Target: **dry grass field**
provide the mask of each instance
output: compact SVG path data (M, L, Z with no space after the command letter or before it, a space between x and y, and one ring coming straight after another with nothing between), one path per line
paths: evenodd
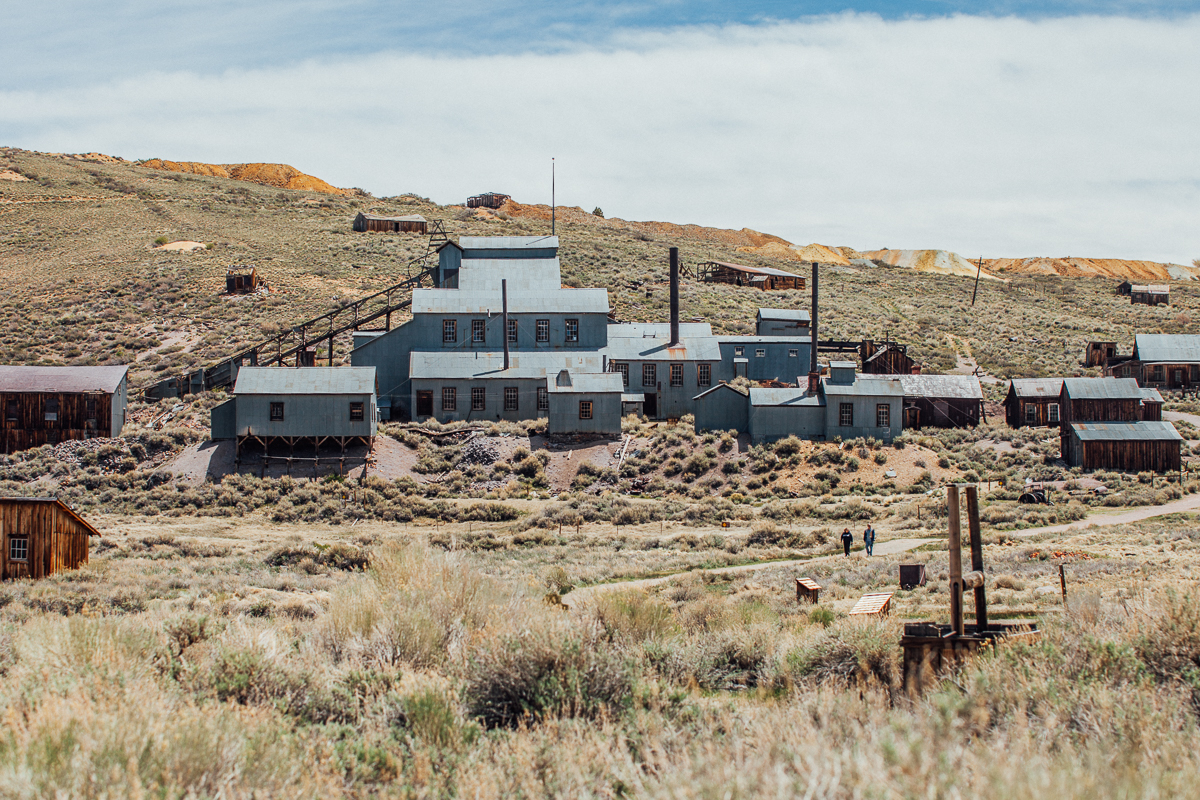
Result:
M40 581L0 583L0 798L458 797L684 798L1188 797L1200 778L1200 521L1188 512L1117 525L1104 515L1196 499L1193 475L1081 473L1062 464L1054 430L1010 430L994 419L975 430L909 432L892 444L863 440L754 446L734 432L696 435L690 426L624 421L627 439L570 445L548 441L539 422L451 434L387 424L373 458L341 475L249 467L227 474L205 432L215 394L134 407L123 437L0 455L0 494L61 496L102 530L85 568ZM443 219L451 236L544 233L540 219L437 206L421 198L324 195L0 148L0 166L27 179L0 181L1 364L132 364L134 385L195 367L402 277L403 265L426 250L425 237L351 233L359 209ZM891 269L827 268L822 277L824 335L840 338L892 335L935 372L973 358L993 376L1074 374L1085 341L1111 338L1128 350L1134 331L1198 332L1194 291L1175 285L1170 308L1129 307L1108 281L1032 277L982 285L973 309L970 280ZM1043 637L978 657L921 697L903 690L898 641L903 621L948 618L945 484L962 481L980 485L990 611L995 618L1036 620ZM621 320L666 319L666 247L679 245L686 264L714 258L793 269L795 265L737 251L732 236L569 214L560 223L564 278L574 286L606 286ZM751 331L757 305L807 306L807 296L684 282L684 313L730 333ZM222 297L226 268L253 262L273 289L256 296ZM880 532L879 555L841 555L838 533L870 523ZM862 593L896 590L890 617L866 621L846 614ZM925 563L930 582L910 592L896 586L899 563ZM825 587L818 607L796 604L793 579L809 576ZM1027 481L1047 481L1053 506L1017 503ZM1180 422L1191 455L1200 450L1196 427ZM1096 526L1044 532L1040 527L1086 520ZM190 252L161 247L180 240L206 245ZM1068 603L1059 592L1058 565L1067 571Z

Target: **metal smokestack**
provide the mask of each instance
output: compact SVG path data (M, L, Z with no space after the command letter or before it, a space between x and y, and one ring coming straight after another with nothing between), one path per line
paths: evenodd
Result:
M679 322L679 274L678 247L669 248L670 269L670 346L675 346L680 343Z
M811 339L810 362L810 372L819 374L818 347L818 315L819 307L818 264L814 261L812 265L811 292Z
M507 297L507 282L504 278L502 281L502 335L504 346L503 352L504 356L503 365L504 370L508 370L510 365L509 338L509 323Z

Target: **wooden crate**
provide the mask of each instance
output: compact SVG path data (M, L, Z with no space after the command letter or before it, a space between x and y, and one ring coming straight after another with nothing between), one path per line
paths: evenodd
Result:
M887 615L890 611L890 602L894 592L867 594L860 598L849 613L851 615L876 615L880 616Z
M819 602L820 585L808 578L797 578L795 582L796 584L796 596L798 602L806 602L814 604Z

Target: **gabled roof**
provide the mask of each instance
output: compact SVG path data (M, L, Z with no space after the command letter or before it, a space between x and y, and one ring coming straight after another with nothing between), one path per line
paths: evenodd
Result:
M529 282L522 283L518 274L508 284L508 309L510 313L582 314L589 313L607 314L610 310L607 289L545 288ZM419 288L412 291L412 314L459 314L498 315L502 313L503 303L502 295L498 288L494 291L433 288Z
M928 374L910 375L902 374L897 376L903 388L906 397L939 398L982 400L983 396L978 378L972 375L936 375Z
M810 312L803 309L785 309L759 308L757 315L758 320L775 320L799 322L803 322L807 323L811 321Z
M717 339L711 336L680 336L680 342L675 347L668 347L670 335L643 337L614 337L610 335L608 344L603 350L610 360L619 361L720 361L722 357Z
M1170 363L1183 363L1200 362L1200 335L1188 334L1136 334L1133 359L1145 363L1165 362Z
M623 392L623 379L620 373L611 372L607 373L593 373L571 372L563 369L557 376L548 376L548 391L552 394L599 394L612 393L619 394Z
M693 402L714 393L723 390L727 390L740 395L743 399L746 398L748 393L725 382L721 382L693 397Z
M99 531L60 499L48 497L0 497L0 504L48 503L57 505L85 529L89 536L102 536Z
M737 271L753 275L783 277L804 279L805 276L772 268L758 267L753 267L729 262L717 261L704 262L707 263L716 264Z
M1016 397L1029 399L1036 398L1057 398L1061 395L1063 378L1013 378L1011 382L1010 390Z
M544 249L557 248L559 244L558 236L494 237L460 236L458 242L459 248L466 250L535 249Z
M1154 388L1142 388L1142 403L1156 403L1161 404L1165 401L1158 390Z
M1142 421L1140 422L1084 422L1071 424L1072 433L1082 441L1183 441L1182 437L1170 422L1160 421Z
M1068 378L1063 380L1064 390L1069 399L1091 399L1095 400L1112 399L1116 400L1125 399L1134 399L1141 400L1143 396L1142 391L1134 378Z
M375 394L376 370L375 366L363 367L248 367L240 367L233 391L235 395L348 395Z
M43 366L0 366L0 392L50 393L97 392L114 393L128 373L128 366L49 367Z
M752 387L750 391L750 405L758 407L768 406L785 407L820 407L825 405L824 397L820 394L810 394L806 388L766 388Z
M1154 294L1169 294L1169 285L1131 285L1131 292L1140 292Z
M855 382L848 384L842 384L834 383L828 380L823 380L822 384L827 395L848 396L903 397L905 393L903 385L899 381L899 376L869 375L857 374Z
M366 212L359 212L358 216L366 220L401 222L407 221L416 222L426 222L427 220L421 215L415 214L396 216L387 216L371 214Z

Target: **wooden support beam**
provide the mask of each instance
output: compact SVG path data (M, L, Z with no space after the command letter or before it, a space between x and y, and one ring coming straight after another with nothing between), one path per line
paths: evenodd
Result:
M978 575L978 583L973 585L977 632L981 633L988 628L986 592L984 584L984 570L979 512L978 486L972 484L965 487L966 494L971 556L972 575Z
M949 585L952 633L957 636L963 635L965 631L962 603L963 588L962 583L961 534L959 500L959 488L955 485L947 486L947 501L949 521Z

